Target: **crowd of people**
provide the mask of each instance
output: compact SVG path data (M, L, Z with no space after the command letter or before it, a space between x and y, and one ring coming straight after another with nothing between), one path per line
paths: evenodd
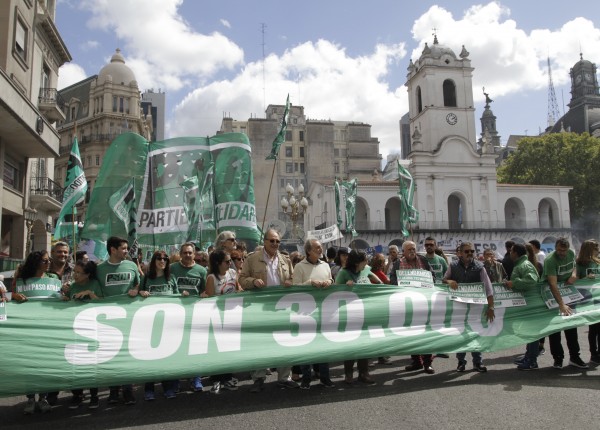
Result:
M221 232L207 253L190 242L181 245L178 252L169 256L165 251L156 250L145 265L140 254L136 259L129 259L129 245L126 239L112 237L107 240L108 259L98 264L90 260L84 252L77 252L74 263L69 262L69 245L64 242L56 242L50 251L33 251L16 272L12 287L12 300L20 303L36 298L27 287L28 283L47 277L48 290L43 297L55 297L64 300L92 300L121 295L144 297L166 295L196 296L203 298L277 286L310 285L316 288L326 288L332 285L377 284L397 285L403 270L419 269L429 271L434 281L456 290L461 283L482 283L486 294L485 316L490 322L495 319L494 299L492 283L503 283L507 288L522 291L536 287L539 281L547 282L562 315L570 315L573 311L563 300L558 289L559 283L572 284L578 279L596 277L600 270L599 245L595 240L585 240L576 256L567 239L559 238L555 244L555 250L547 255L540 248L540 243L535 239L526 244L506 242L506 255L500 260L493 250L487 249L478 257L471 242L463 242L457 247L455 261L448 259L433 237L427 237L423 243L425 253L418 253L415 241L403 241L401 249L394 245L390 246L388 256L378 253L369 258L364 251L332 247L324 251L322 244L314 238L305 242L303 252L288 253L280 249L281 239L277 230L269 229L264 233L263 244L250 253L232 231ZM324 388L333 388L336 384L330 379L329 363L308 363L301 366L282 366L277 368L277 384L283 388L310 389L314 374ZM369 357L344 362L344 383L353 385L355 362L358 373L357 381L366 384L375 384L369 373ZM59 393L28 393L24 412L31 415L36 411L49 412ZM537 357L545 351L543 338L526 345L525 354L515 363L520 371L538 369ZM413 355L405 371L434 374L433 357L448 356L440 352L432 351L428 354ZM569 354L568 365L583 369L589 366L580 357L577 328L564 330ZM109 387L108 403L115 403L136 404L132 384ZM230 373L210 376L211 393L217 394L222 390L237 391L239 381ZM561 341L561 331L548 336L555 369L563 368L565 356ZM590 362L600 363L600 323L589 326ZM263 390L266 377L272 369L253 369L251 392L258 393ZM165 398L175 398L179 389L180 380L160 381ZM471 352L474 372L487 372L481 352ZM69 408L78 409L84 401L84 389L74 389ZM155 400L155 381L148 381L144 386L144 400ZM89 409L99 408L98 387L90 387ZM204 391L202 376L194 376L189 381L192 391ZM457 372L466 372L466 353L456 353ZM7 301L6 289L0 281L1 300ZM378 357L378 363L390 364L390 357Z

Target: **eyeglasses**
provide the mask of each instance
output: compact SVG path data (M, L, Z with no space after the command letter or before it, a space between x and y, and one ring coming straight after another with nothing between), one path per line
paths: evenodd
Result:
M425 246L426 247L432 247L436 245L432 243L425 243L424 247Z
M476 252L473 250L463 250L462 253L469 254L473 254Z
M275 243L278 244L282 241L281 240L275 239L265 239L268 240L270 243L275 244Z
M156 261L167 261L169 260L168 257L158 257L157 256Z
M231 263L231 259L226 259L228 260L224 260L224 263L230 264Z
M235 242L236 240L236 238L229 238L227 239L226 240L226 241L230 241Z

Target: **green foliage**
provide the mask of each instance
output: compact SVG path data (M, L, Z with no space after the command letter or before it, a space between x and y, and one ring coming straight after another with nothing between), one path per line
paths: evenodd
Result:
M569 194L570 211L572 220L592 218L597 219L600 207L600 139L593 137L586 133L580 135L575 133L557 133L536 137L527 137L519 141L517 149L498 170L498 181L502 183L541 185L553 185L570 186L574 188Z

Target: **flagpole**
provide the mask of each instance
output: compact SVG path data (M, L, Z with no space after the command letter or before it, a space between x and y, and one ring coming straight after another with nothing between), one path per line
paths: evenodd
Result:
M73 227L72 242L73 262L76 262L76 250L77 252L76 235L77 223L75 215L76 215L76 209L74 204L72 207L72 221Z
M269 188L266 201L264 214L262 223L261 228L261 234L264 234L264 227L266 219L268 204L269 203L270 193L272 188L272 184L276 167L277 162L277 158L275 158L274 161L271 179L270 180Z

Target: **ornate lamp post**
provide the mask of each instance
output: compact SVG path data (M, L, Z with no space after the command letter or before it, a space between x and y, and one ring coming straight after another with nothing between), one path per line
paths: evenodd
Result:
M31 237L33 225L35 221L37 213L37 210L29 207L24 208L24 216L27 230L26 237L26 251L25 256L27 257L31 251Z
M301 239L298 234L297 222L300 217L305 213L308 206L308 202L304 195L304 188L302 184L299 185L298 190L298 197L294 196L296 190L288 183L286 187L287 199L283 197L280 203L284 213L290 217L292 224L292 236Z

